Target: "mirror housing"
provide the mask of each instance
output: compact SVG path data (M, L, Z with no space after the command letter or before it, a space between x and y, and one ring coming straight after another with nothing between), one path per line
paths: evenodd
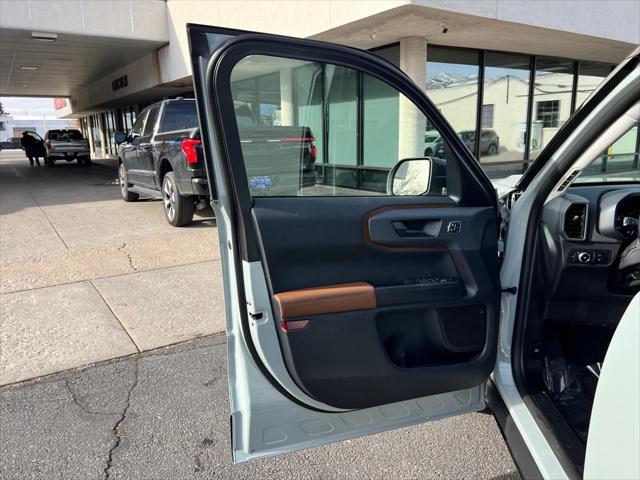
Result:
M113 136L115 143L119 145L127 140L128 135L124 132L115 132Z
M431 181L433 169L433 158L411 158L403 159L396 163L389 173L387 179L387 194L394 196L402 195L417 196L429 193L431 186Z

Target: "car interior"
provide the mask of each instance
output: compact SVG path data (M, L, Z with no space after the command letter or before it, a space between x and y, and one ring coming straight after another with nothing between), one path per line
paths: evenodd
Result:
M538 227L530 301L522 339L522 365L527 389L578 472L582 473L591 411L598 380L608 347L617 325L634 295L640 291L640 249L639 245L640 191L638 164L638 123L634 124L622 137L608 140L633 143L629 156L608 156L606 151L587 168L574 170L544 205Z

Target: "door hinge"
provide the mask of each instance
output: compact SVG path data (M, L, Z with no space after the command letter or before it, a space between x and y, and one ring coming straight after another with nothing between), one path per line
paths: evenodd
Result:
M502 292L507 293L513 294L517 293L517 287L508 287L510 288L505 288L501 290Z

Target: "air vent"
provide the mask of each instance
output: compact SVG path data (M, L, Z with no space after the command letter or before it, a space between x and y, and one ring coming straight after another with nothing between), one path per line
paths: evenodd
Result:
M575 179L581 172L581 170L577 169L571 172L565 179L557 189L558 192L563 192Z
M564 231L569 239L584 240L586 237L586 224L587 204L571 204L565 212L564 223Z

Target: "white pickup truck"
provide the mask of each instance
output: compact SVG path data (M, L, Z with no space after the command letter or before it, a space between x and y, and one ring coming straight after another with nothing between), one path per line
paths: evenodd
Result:
M47 131L45 135L44 141L46 152L45 162L50 168L55 165L56 160L61 159L70 162L74 160L78 160L78 165L91 165L89 141L84 138L79 130L73 129L57 129Z

